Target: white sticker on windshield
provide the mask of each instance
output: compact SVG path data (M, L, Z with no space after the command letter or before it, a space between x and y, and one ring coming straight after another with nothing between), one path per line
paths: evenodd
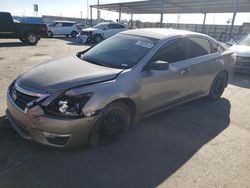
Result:
M147 48L152 48L154 45L152 43L140 41L138 41L137 40L136 45Z

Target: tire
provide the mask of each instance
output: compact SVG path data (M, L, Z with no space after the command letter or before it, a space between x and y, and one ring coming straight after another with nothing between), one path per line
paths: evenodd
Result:
M25 42L31 45L36 45L39 39L37 34L33 32L30 32L26 34L25 38Z
M53 37L53 32L49 31L48 32L48 37L51 38Z
M72 31L71 33L71 37L73 38L77 38L76 37L78 33L76 31Z
M213 81L212 85L210 89L209 95L208 96L208 100L211 101L215 101L219 99L222 95L227 85L228 81L228 77L226 72L224 71L222 72L221 72L217 75Z
M22 42L26 42L25 38L20 38L18 39Z
M95 35L94 38L96 44L97 42L97 44L101 42L102 40L103 42L103 37L102 36L98 34L99 35Z
M131 114L129 109L128 106L122 103L112 103L106 107L105 108L101 116L93 126L90 133L89 144L92 146L96 146L107 145L115 142L119 140L129 128L131 121Z

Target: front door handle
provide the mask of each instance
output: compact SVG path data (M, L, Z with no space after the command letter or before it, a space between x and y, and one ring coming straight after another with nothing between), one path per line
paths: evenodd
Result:
M191 69L190 68L186 68L184 69L179 73L184 74L185 74L191 71Z

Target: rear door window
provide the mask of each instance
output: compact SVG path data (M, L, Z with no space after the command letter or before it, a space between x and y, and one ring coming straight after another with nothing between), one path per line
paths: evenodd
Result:
M116 24L109 24L107 27L110 29L117 29L116 26Z
M204 38L194 37L192 37L188 39L190 50L190 58L193 58L202 56L207 55L212 53L212 50L211 45L209 41L210 40L208 40Z
M63 23L63 27L69 27L73 26L73 23Z
M122 26L124 25L114 24L114 28L117 29L124 29L126 27Z
M62 27L63 25L63 23L57 23L56 22L55 27Z

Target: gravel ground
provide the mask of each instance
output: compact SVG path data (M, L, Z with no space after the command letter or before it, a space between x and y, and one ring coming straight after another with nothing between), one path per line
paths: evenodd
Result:
M225 92L222 99L216 102L207 102L203 100L198 100L155 115L142 121L130 129L129 134L117 143L108 146L95 148L85 146L69 149L58 149L44 146L24 140L14 131L4 117L6 105L5 98L7 86L16 76L35 65L53 58L72 54L88 48L69 39L64 38L42 39L37 46L25 46L14 39L0 40L0 130L0 186L5 188L14 187L54 187L109 187L137 187L193 187L250 187L250 82L250 75L235 75L234 79Z

